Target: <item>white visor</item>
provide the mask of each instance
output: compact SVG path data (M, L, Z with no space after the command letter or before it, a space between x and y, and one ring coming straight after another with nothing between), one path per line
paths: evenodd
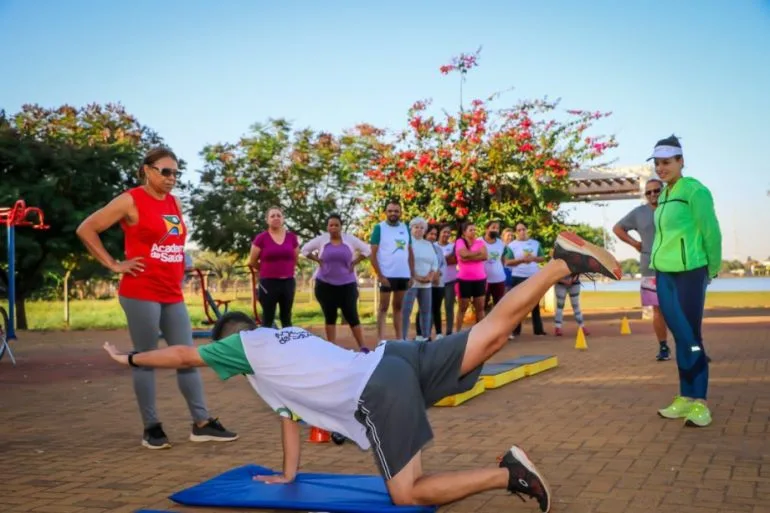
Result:
M682 149L681 147L665 145L657 146L654 149L653 155L646 160L651 160L655 158L670 158L675 156L679 156L683 155Z

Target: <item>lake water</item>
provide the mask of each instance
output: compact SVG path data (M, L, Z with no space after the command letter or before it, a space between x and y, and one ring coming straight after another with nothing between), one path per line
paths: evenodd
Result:
M770 293L770 277L747 277L745 278L720 278L714 279L708 287L708 291L715 292L766 292ZM582 280L584 290L589 291L617 292L638 291L640 286L640 280L625 279L620 281L602 282L592 282L586 279Z

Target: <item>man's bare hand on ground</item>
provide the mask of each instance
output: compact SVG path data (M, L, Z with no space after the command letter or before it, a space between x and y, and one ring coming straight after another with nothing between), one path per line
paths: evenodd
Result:
M115 346L108 342L105 342L103 347L108 354L116 361L122 364L128 364L128 355L120 352Z
M292 482L294 478L289 478L283 475L258 475L253 478L256 481L260 481L267 484L287 484Z

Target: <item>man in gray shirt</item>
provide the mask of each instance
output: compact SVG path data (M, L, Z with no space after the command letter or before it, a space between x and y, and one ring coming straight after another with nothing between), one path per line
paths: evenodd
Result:
M656 178L651 178L645 185L645 195L646 203L633 209L613 227L614 234L622 241L630 245L640 252L640 268L642 276L641 285L641 300L642 306L653 306L653 324L655 333L658 339L660 348L657 357L658 361L670 360L670 349L667 344L667 329L665 321L659 309L656 288L656 275L654 270L649 268L651 250L655 235L654 213L663 186L662 182ZM642 241L637 240L629 235L628 231L637 231Z

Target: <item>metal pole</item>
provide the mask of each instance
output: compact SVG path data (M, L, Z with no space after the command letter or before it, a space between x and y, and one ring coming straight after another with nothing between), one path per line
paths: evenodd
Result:
M8 229L7 241L8 263L8 310L9 316L8 331L6 337L9 340L16 339L15 330L15 229L13 224L9 224Z

